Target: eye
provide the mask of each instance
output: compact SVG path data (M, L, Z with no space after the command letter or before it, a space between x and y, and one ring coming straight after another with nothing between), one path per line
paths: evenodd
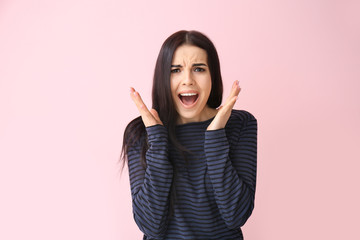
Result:
M206 70L203 68L198 67L193 70L196 72L202 72Z
M173 69L172 68L171 73L176 73L180 72L180 69Z

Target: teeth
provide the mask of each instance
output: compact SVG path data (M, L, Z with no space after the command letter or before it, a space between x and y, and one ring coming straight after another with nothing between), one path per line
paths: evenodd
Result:
M198 94L195 93L183 93L179 95L183 96L194 96Z

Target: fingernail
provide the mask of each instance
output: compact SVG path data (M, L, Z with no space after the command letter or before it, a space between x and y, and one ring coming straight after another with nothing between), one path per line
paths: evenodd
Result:
M239 82L240 81L236 80L234 85L233 86L234 88L238 88L239 86Z

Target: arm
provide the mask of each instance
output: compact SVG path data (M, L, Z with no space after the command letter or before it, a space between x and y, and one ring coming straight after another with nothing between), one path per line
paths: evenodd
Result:
M207 162L209 176L212 183L216 201L222 217L229 228L238 228L245 224L252 212L254 207L256 180L257 152L257 121L251 114L247 113L245 121L241 129L237 138L228 139L224 128L205 132L205 145L204 145ZM240 126L229 124L236 128ZM231 129L235 132L238 129Z
M139 93L134 90L134 88L130 88L130 95L137 107L141 115L142 120L146 128L149 147L145 155L146 163L146 169L144 169L140 162L141 154L141 146L139 144L132 149L129 149L128 154L129 172L132 197L134 219L141 231L147 236L157 238L163 234L167 228L167 223L169 199L169 195L172 182L173 174L172 166L168 158L168 139L166 127L165 129L156 110L152 109L148 110Z
M140 162L140 158L141 150L139 144L128 151L129 171L133 207L134 218L140 230L147 236L157 238L165 232L167 227L167 223L169 196L172 180L172 166L168 159L168 149L167 132L165 127L161 125L155 125L147 128L146 129L148 136L149 148L146 153L146 169L144 169Z

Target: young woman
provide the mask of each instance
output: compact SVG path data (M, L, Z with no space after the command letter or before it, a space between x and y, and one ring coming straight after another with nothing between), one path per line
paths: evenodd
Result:
M243 110L232 110L240 90L238 81L234 82L230 95L220 108L223 88L218 55L212 42L202 33L195 31L179 31L170 36L163 44L157 60L154 74L152 95L153 107L149 110L142 100L139 93L132 88L130 94L139 111L141 116L130 122L125 130L123 144L123 159L128 161L132 198L134 219L146 239L243 239L241 228L253 212L256 183L257 153L257 122L253 115Z

